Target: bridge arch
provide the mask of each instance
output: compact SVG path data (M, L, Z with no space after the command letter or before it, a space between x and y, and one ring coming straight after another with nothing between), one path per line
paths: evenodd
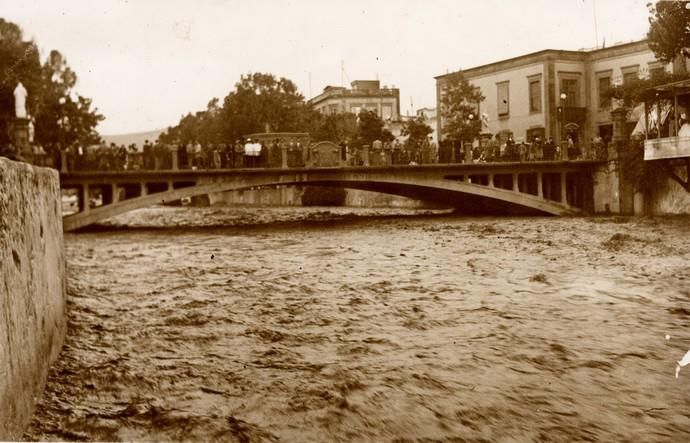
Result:
M388 171L371 171L345 170L341 168L324 168L320 170L287 171L261 174L251 174L240 177L234 176L225 177L221 176L213 177L214 181L181 188L173 189L132 198L69 215L63 217L63 230L72 231L129 211L154 205L172 202L183 198L229 191L240 191L259 187L302 186L306 185L339 187L379 192L418 199L458 207L472 207L487 212L522 214L531 213L535 214L572 215L581 213L581 209L535 195L521 192L446 178L442 175L426 173L423 169L415 170L421 173L399 174L392 174Z

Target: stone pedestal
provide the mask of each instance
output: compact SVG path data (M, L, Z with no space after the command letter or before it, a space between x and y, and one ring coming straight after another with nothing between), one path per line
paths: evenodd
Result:
M30 159L33 153L29 139L29 120L25 118L16 118L10 122L10 133L11 141L15 148L16 154L20 156L24 159Z

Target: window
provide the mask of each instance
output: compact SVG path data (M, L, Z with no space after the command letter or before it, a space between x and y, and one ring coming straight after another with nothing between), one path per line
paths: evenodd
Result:
M541 79L530 79L529 82L529 109L530 113L538 113L542 112Z
M628 84L632 81L638 80L639 76L639 65L635 65L621 68L623 76L623 84Z
M358 115L361 111L361 104L357 103L358 104L351 104L350 107L350 112L356 115Z
M607 92L610 90L611 84L611 77L606 76L598 78L599 109L609 109L611 105L611 99Z
M498 113L499 117L507 117L509 114L509 82L504 82L500 83L497 83L497 105Z
M624 84L628 84L632 81L637 80L638 78L637 72L629 72L623 74L623 82Z
M328 108L329 112L327 112L331 115L334 115L338 113L338 105L336 104L330 104Z
M664 67L661 63L655 62L657 63L650 63L649 66L649 76L650 78L654 78L663 75L665 71Z
M392 119L392 105L388 104L384 104L383 106L382 104L382 119L384 120L388 120Z
M562 106L573 107L577 107L579 104L579 93L578 80L571 78L563 78L561 81L561 93L566 94L565 98L561 101Z

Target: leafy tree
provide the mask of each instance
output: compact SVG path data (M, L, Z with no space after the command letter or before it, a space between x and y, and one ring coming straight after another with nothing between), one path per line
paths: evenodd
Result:
M92 106L92 100L75 93L73 89L77 81L77 76L69 67L61 53L55 49L50 52L45 63L41 65L37 45L32 41L24 41L22 31L16 24L0 19L0 144L7 144L9 140L7 128L15 115L13 91L18 82L22 82L28 92L27 113L35 119L35 137L37 142L49 149L61 142L65 145L76 143L89 144L100 140L95 128L103 118Z
M390 131L384 128L384 122L376 113L376 112L366 110L359 112L358 119L356 145L362 146L365 145L371 145L375 140L379 140L383 142L393 140L394 137Z
M41 69L39 53L37 45L32 41L24 42L22 31L16 24L0 19L0 145L8 144L9 140L8 125L15 115L14 100L13 92L19 81L21 81L29 93L26 105L28 113L33 115L39 95L35 93L41 89Z
M690 9L687 8L688 2L684 1L659 1L654 4L650 3L647 5L649 9L650 15L649 19L650 27L648 33L649 46L658 59L667 62L672 62L680 55L686 58L690 56Z
M480 90L469 82L464 76L463 71L458 71L447 76L441 92L441 115L444 121L443 128L443 134L452 140L458 140L467 141L472 140L478 136L481 131L481 122L477 111L479 103L485 99Z
M310 109L292 81L282 77L278 79L271 74L256 73L243 76L235 86L235 90L231 92L225 97L221 114L224 122L223 132L226 138L233 140L247 134L269 130L275 132L297 132L303 130L307 124L307 116L311 115Z
M407 122L406 123L403 132L404 135L408 135L408 139L407 143L412 146L417 147L421 146L428 136L433 130L430 126L425 123L423 117L418 117Z

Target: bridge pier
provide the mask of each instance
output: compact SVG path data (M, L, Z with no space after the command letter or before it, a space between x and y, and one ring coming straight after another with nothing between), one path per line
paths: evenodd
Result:
M519 179L518 173L513 173L512 176L512 190L516 192L519 192L519 188L518 177Z
M495 188L494 179L494 174L489 174L488 177L488 186L493 188L494 186Z
M83 212L88 212L90 208L90 188L88 183L84 183L80 188L79 197L79 210Z
M565 205L568 205L567 198L566 175L566 172L561 172L560 177L560 189L561 193L560 202Z
M141 182L140 185L140 196L145 196L148 194L148 190L147 185L145 182Z
M540 171L537 174L537 196L541 198L545 197L544 196L543 189L543 175Z

